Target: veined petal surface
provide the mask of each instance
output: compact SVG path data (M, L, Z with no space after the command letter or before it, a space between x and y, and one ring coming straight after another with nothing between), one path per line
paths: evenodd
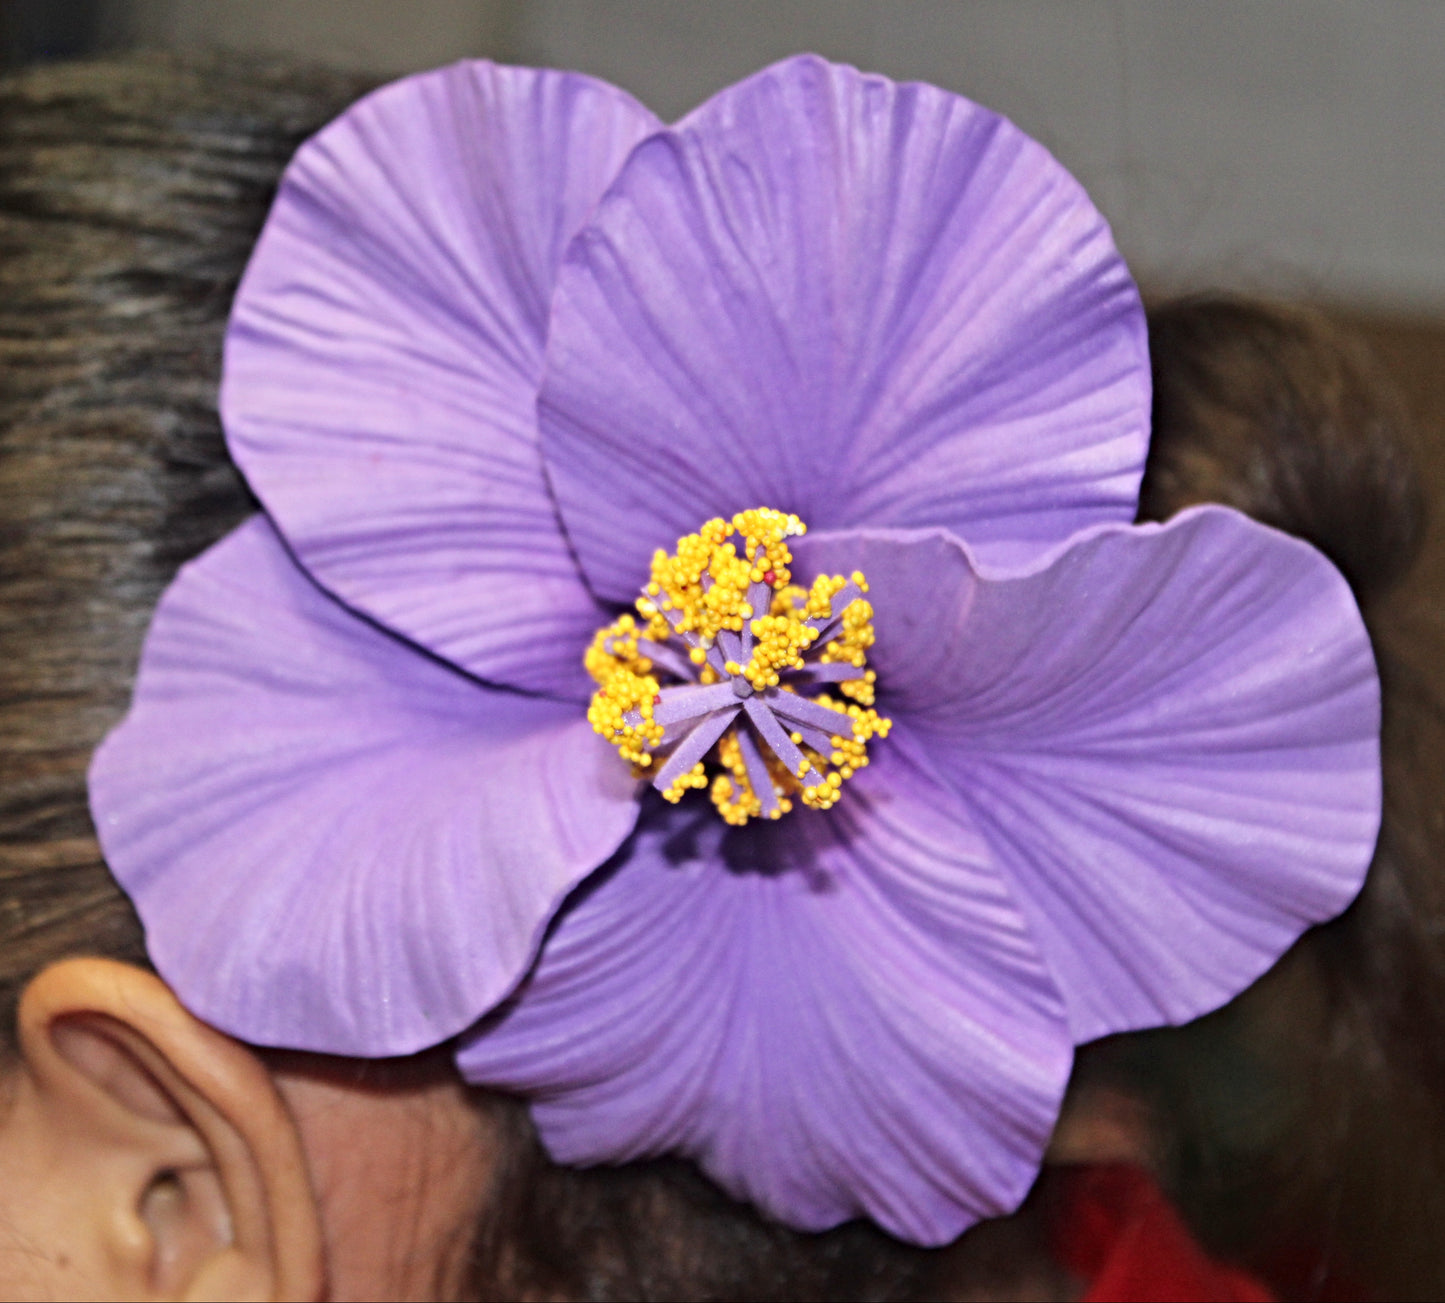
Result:
M673 1152L692 1156L724 1188L799 1228L821 1229L862 1214L909 1241L945 1243L978 1218L1010 1211L1031 1186L1071 1066L1072 1047L1062 1007L1021 916L955 800L892 747L854 781L836 809L728 831L705 804L651 805L619 859L583 887L564 909L519 997L462 1040L457 1062L469 1081L526 1093L547 1149L560 1161L585 1165Z
M534 412L553 280L562 252L633 145L657 126L650 113L621 91L580 75L466 63L394 83L359 103L297 152L238 293L226 344L221 409L233 454L299 558L323 585L356 608L482 678L532 690L586 698L580 651L603 616L576 575L541 468Z
M446 1039L506 996L527 969L554 909L576 883L614 851L636 819L635 784L573 706L488 687L358 617L316 587L288 556L265 517L255 518L183 570L160 604L146 644L131 713L98 750L91 769L92 810L107 862L138 908L156 967L198 1016L251 1042L370 1057L408 1053Z
M991 560L1027 559L1093 523L1132 520L1147 445L1150 386L1145 327L1137 293L1103 220L1079 186L1045 150L995 114L931 86L896 84L807 56L777 65L725 91L635 151L568 253L558 277L539 412L544 455L567 530L595 592L618 601L634 595L651 554L708 518L764 503L799 514L812 528L945 526Z
M1219 1006L1257 978L1306 927L1336 915L1357 893L1371 857L1380 819L1378 680L1367 633L1344 578L1314 549L1222 507L1189 510L1164 526L1104 527L1083 535L1027 572L980 572L961 545L941 535L903 540L865 534L803 539L796 551L808 567L863 567L870 578L878 640L869 657L879 676L879 705L918 737L933 769L956 791L1012 885L1067 1004L1076 1040L1191 1018Z

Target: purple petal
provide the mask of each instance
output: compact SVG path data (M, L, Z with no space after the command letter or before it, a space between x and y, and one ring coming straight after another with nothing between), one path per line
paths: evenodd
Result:
M709 517L764 503L797 513L814 528L948 526L990 560L1029 558L1092 523L1132 520L1147 443L1150 388L1144 320L1136 291L1104 222L1075 181L1037 144L989 111L931 86L896 84L809 57L786 61L726 91L636 150L568 253L559 276L539 410L544 454L566 527L595 592L620 601L634 594L652 554Z
M864 535L806 539L806 565L828 569L858 565L869 575L878 639L871 658L879 674L880 708L915 728L935 769L957 790L1015 889L1067 1003L1076 1040L1197 1016L1228 1000L1261 974L1307 926L1334 916L1355 896L1370 860L1380 817L1379 690L1370 644L1352 596L1340 574L1313 548L1222 508L1201 508L1160 527L1106 527L1076 540L1029 573L976 574L962 547L941 537L904 541Z
M349 604L482 678L539 691L587 696L581 652L603 615L578 579L542 472L534 413L551 291L562 252L633 145L657 125L649 113L624 93L582 76L468 63L404 80L365 99L298 151L238 294L227 342L222 408L233 454L301 560L321 583Z
M363 1056L401 1055L438 1042L470 1023L510 992L527 968L558 902L623 840L635 819L635 783L573 706L489 688L361 620L317 589L287 555L266 519L256 518L186 568L161 602L145 648L132 711L96 754L91 773L92 811L108 863L141 912L150 956L190 1009L219 1027L252 1042Z
M727 831L704 801L652 809L616 863L586 884L565 909L517 1001L464 1038L457 1061L469 1081L527 1094L546 1146L563 1163L617 1162L668 1152L692 1156L721 1186L798 1228L820 1229L863 1214L907 1240L944 1243L978 1218L1012 1210L1032 1182L1072 1060L1063 1010L1016 907L954 797L928 781L895 745L859 776L835 809Z

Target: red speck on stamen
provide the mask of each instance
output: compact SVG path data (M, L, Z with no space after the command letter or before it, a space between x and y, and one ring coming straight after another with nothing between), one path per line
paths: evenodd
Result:
M776 582L776 572L770 569L763 574L764 582L771 586Z
M660 694L655 694L653 701L653 705L656 706L660 705L662 700Z

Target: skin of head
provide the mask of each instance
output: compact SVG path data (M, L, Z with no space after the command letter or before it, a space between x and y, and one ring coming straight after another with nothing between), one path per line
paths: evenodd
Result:
M85 956L52 965L30 981L19 1008L20 1061L7 1076L0 1136L0 1279L6 1298L185 1299L414 1299L456 1296L465 1277L472 1232L487 1197L496 1131L480 1101L459 1082L444 1054L379 1065L287 1053L271 1061L188 1014L160 979L135 966Z

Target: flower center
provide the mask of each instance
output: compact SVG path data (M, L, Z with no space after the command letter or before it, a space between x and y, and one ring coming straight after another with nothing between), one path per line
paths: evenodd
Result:
M725 821L740 825L755 817L777 818L793 808L795 798L818 810L837 802L843 783L868 763L866 743L875 736L886 737L892 722L873 711L875 673L867 668L866 652L875 639L865 576L818 576L807 589L792 583L789 538L806 532L799 518L767 507L709 521L678 541L675 553L656 552L649 582L635 604L639 618L628 613L596 633L584 664L599 686L588 709L588 721L670 801L676 802L690 789L706 789Z

